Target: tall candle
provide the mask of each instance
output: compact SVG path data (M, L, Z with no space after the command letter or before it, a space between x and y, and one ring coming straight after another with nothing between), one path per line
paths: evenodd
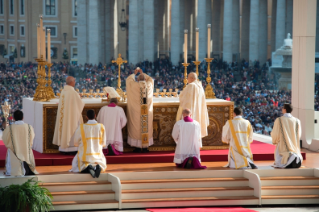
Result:
M43 60L46 61L46 53L45 46L46 48L45 41L45 29L43 26L42 35L42 45L41 46L43 54Z
M196 28L196 61L198 61L199 47L199 28Z
M43 43L43 35L42 31L43 27L43 18L41 14L40 17L40 24L39 28L40 26L39 33L40 37L39 35L40 39L40 56L42 55L44 58L43 45L42 47Z
M210 50L211 44L211 24L208 24L207 27L207 36L208 34L207 41L207 58L210 58L211 48Z
M48 29L47 32L47 59L48 63L51 63L51 48L50 50L51 44L50 29Z
M187 38L188 30L184 30L184 63L187 63Z
M40 26L41 25L37 24L37 58L40 58L41 56L41 50L39 49L41 49L40 45L41 45Z

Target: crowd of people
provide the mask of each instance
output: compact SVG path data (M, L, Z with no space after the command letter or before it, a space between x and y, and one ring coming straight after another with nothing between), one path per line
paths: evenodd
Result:
M269 73L268 67L272 65L270 60L261 66L257 60L250 64L246 61L228 63L215 58L211 64L211 71L212 85L217 98L225 99L230 101L234 101L236 106L243 108L244 112L244 117L252 123L255 132L261 134L270 135L275 119L281 115L281 108L284 103L291 101L291 91L287 90L278 90L278 85L276 84L278 77L274 73ZM75 88L77 88L81 91L85 89L101 90L106 86L116 87L118 82L118 74L117 65L112 63L106 64L101 63L96 65L87 64L83 65L73 65L66 62L62 62L53 64L51 71L52 86L56 94L59 93L61 88L65 85L65 78L70 75L74 76L77 80ZM27 62L29 63L0 63L0 101L2 106L6 100L11 106L11 112L9 116L9 121L12 117L12 113L18 109L22 109L22 99L26 97L33 97L36 88L37 68L37 63ZM154 87L161 89L177 88L181 91L183 87L184 71L184 67L181 61L178 65L174 66L167 57L153 62L148 61L144 61L137 64L126 64L122 65L121 78L121 86L124 91L126 87L125 81L128 76L134 72L135 67L140 67L143 71L154 79ZM207 64L203 62L199 66L199 79L205 88L207 73ZM319 111L319 76L315 77L315 110ZM188 72L196 71L196 66L191 62L194 58L189 58ZM3 117L2 109L0 109L0 115Z

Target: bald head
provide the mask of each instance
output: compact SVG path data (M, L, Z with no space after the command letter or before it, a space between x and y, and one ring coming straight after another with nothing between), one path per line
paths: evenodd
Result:
M195 81L196 79L197 81L197 74L193 72L190 72L188 75L188 83L191 83Z
M142 73L138 76L137 80L140 81L145 81L145 77L143 73Z
M75 78L71 76L68 76L66 79L66 85L68 85L74 87L75 85Z
M187 108L183 110L182 113L183 117L190 116L191 114L191 113L190 109L187 109Z

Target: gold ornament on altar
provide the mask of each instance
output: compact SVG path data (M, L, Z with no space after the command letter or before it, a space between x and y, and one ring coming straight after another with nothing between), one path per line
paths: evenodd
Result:
M112 63L116 63L118 66L118 85L116 90L118 94L123 98L121 99L124 99L124 95L125 95L122 89L121 88L121 74L120 76L121 70L121 66L123 63L127 63L127 61L122 59L121 54L118 54L118 58L116 60L112 60Z
M9 105L7 101L5 101L4 105L1 105L4 117L6 122L7 122L8 117L10 113L11 106Z
M208 32L207 41L207 58L205 58L206 62L208 63L207 66L207 79L206 77L207 84L205 89L205 93L206 99L216 99L215 94L212 87L210 83L211 83L211 79L210 74L211 74L210 65L211 61L212 63L213 58L210 58L211 52L211 24L208 24L207 27L207 34Z

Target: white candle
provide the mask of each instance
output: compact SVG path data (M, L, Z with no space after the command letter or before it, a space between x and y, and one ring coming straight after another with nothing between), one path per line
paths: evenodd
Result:
M37 24L37 58L40 58L41 56L41 46L40 48L41 42L41 37L40 30L40 26L41 25Z
M208 24L207 27L207 36L208 34L207 41L207 58L210 58L210 54L211 50L210 51L211 41L211 24Z
M188 30L184 30L184 63L187 63L187 38Z
M196 61L198 61L199 47L199 28L196 28Z
M47 45L47 53L48 63L51 63L51 56L50 52L51 52L50 48L51 44L50 31L50 29L48 29L47 32L47 42L48 40Z
M42 43L41 47L43 52L43 60L46 61L46 53L45 46L46 48L45 39L45 29L43 26L42 35Z

